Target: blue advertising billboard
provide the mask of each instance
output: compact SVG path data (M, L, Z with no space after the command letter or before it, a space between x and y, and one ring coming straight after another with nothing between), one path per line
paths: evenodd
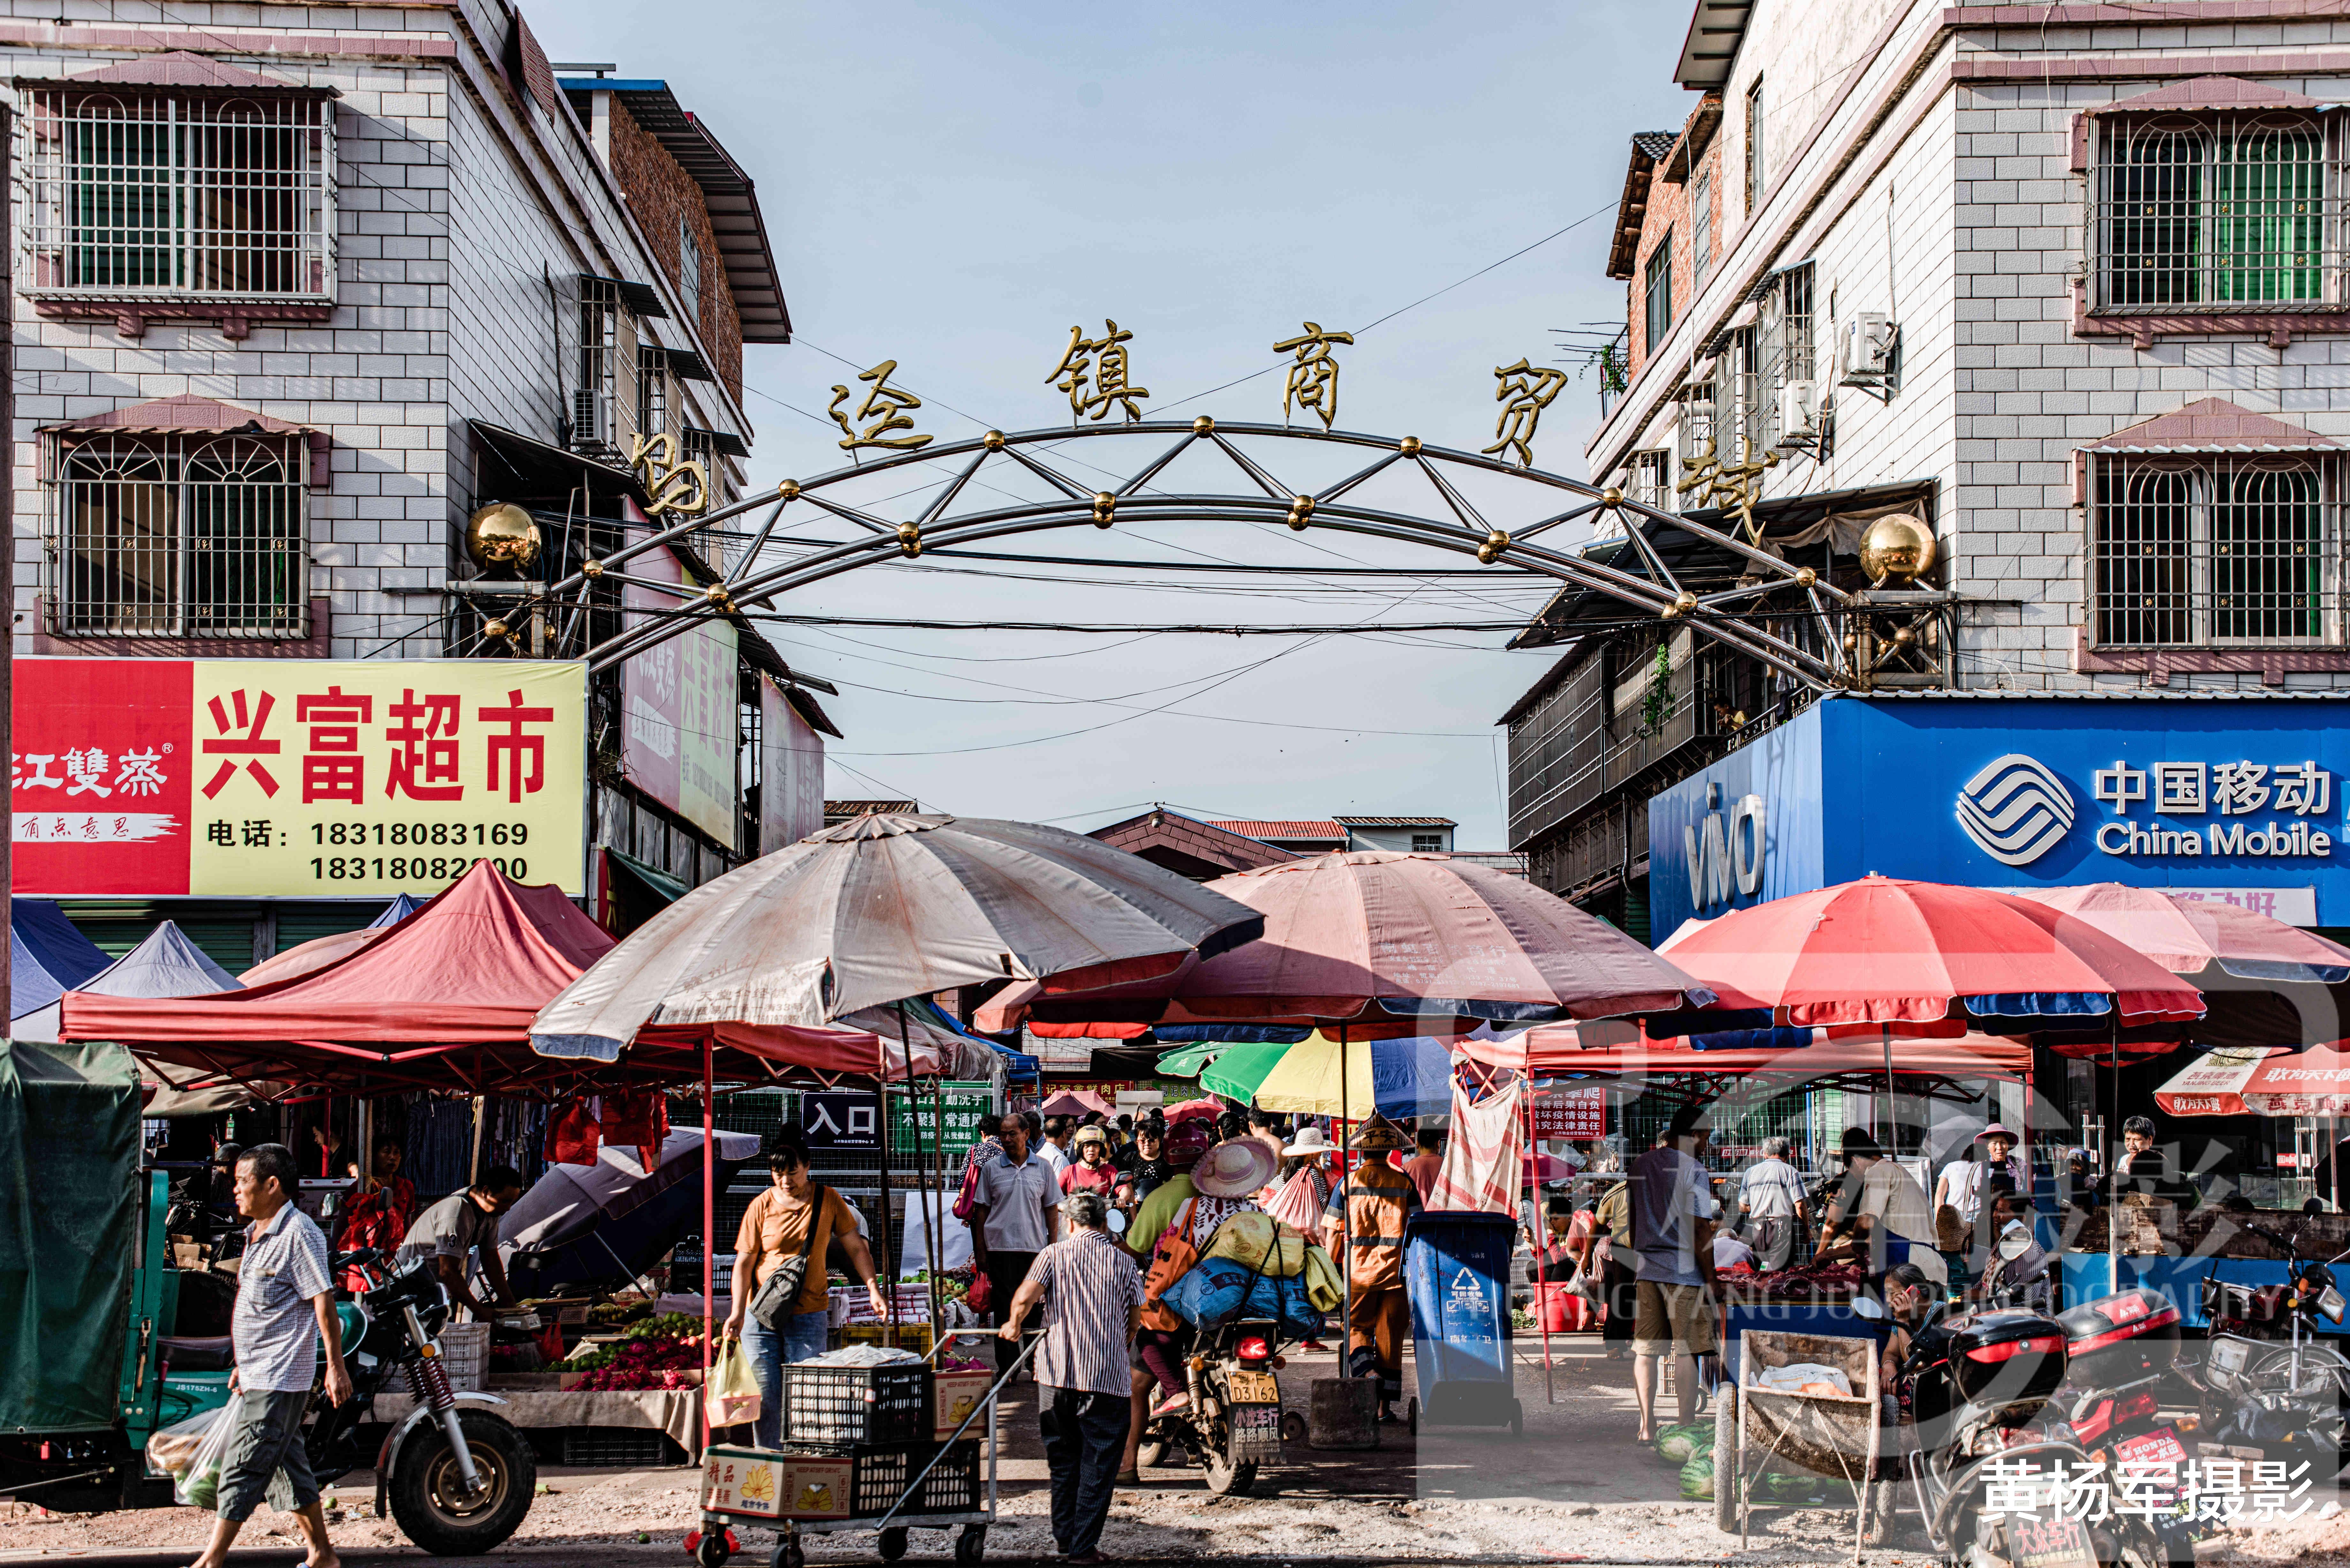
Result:
M1991 696L1832 697L1651 799L1649 813L1649 904L1653 933L1660 940L1685 920L1873 873L1982 887L2055 887L2111 880L2229 900L2300 925L2350 926L2350 804L2342 794L2350 767L2350 693L2342 698L2040 698Z

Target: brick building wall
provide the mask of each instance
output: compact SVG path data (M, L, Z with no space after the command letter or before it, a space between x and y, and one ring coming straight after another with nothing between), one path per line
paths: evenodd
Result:
M698 330L712 350L712 367L737 400L742 396L742 340L739 315L724 282L723 263L701 188L666 149L643 129L622 103L610 104L612 170L652 251L670 280L682 291L684 284L680 245L681 222L695 234L702 259L700 297L694 302Z

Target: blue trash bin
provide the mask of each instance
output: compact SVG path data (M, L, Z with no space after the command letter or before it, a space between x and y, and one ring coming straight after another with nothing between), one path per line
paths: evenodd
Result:
M1419 1421L1462 1426L1509 1426L1522 1436L1523 1412L1515 1396L1508 1284L1518 1221L1512 1215L1473 1211L1422 1211L1407 1223L1405 1274L1412 1317L1419 1395L1407 1410L1415 1431Z

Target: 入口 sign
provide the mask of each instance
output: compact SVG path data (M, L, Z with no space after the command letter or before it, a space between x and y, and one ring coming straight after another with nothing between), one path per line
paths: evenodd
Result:
M13 888L20 894L334 898L438 892L485 857L515 879L584 893L586 670L580 662L522 660L95 659L32 658L16 664L11 751Z

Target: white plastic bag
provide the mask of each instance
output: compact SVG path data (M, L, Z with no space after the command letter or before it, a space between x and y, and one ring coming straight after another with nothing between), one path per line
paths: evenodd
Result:
M181 1505L210 1510L217 1508L218 1489L229 1441L236 1423L238 1402L234 1399L215 1413L212 1424L186 1469L175 1478L174 1498Z
M176 1477L188 1472L221 1412L217 1409L208 1409L151 1433L144 1449L150 1477Z
M1763 1370L1755 1380L1755 1386L1783 1392L1819 1392L1830 1389L1843 1397L1852 1397L1850 1379L1842 1369L1814 1363L1799 1363Z

